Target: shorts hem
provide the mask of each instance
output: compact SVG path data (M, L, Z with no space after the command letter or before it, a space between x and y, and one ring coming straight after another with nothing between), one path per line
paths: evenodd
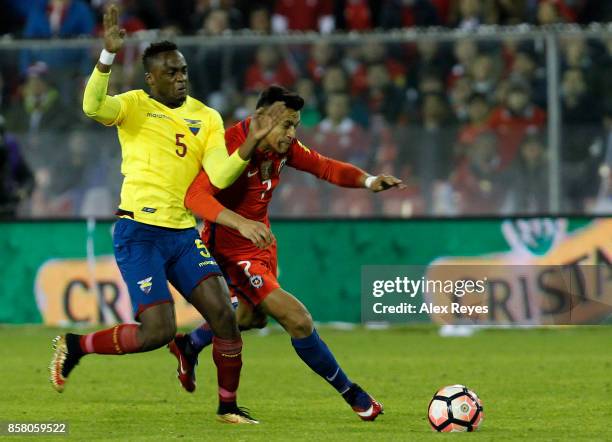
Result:
M219 276L219 277L223 278L223 274L220 272L212 272L204 276L195 283L188 294L183 295L185 299L190 300L194 289L200 285L202 283L208 279L215 276Z
M264 294L260 296L255 299L253 299L246 294L241 288L235 285L230 285L231 290L233 291L236 297L240 299L245 301L247 306L251 308L255 308L259 306L274 290L281 288L280 285L271 289Z
M174 300L172 299L164 299L166 300L161 300L146 304L140 305L137 311L134 316L134 317L138 322L138 319L141 313L142 313L146 310L152 307L166 303L169 303L174 304Z

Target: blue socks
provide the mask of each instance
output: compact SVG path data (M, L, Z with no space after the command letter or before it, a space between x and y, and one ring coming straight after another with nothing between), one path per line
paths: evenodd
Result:
M346 393L352 384L338 364L333 355L327 346L320 338L315 329L310 336L303 338L292 338L291 341L294 348L299 357L315 372L322 377L340 393Z
M344 372L340 367L329 349L319 336L315 329L310 336L303 338L292 338L291 341L294 348L299 357L316 373L322 377L340 393L346 393L352 384ZM196 354L204 348L212 343L213 334L208 325L204 324L188 334L189 340L192 347Z
M196 354L200 352L204 348L212 343L213 333L207 323L204 324L190 332L187 336L192 347Z

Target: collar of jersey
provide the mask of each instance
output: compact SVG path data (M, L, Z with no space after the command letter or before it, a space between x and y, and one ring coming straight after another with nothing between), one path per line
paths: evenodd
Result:
M184 107L187 103L189 96L187 95L184 101L181 105L181 106L175 108L171 108L168 106L157 100L147 93L147 97L152 100L168 109L172 111L178 110Z

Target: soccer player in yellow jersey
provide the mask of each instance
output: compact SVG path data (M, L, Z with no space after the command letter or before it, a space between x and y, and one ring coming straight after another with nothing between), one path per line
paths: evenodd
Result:
M134 90L115 96L107 96L106 91L114 54L122 48L125 31L117 26L117 8L111 4L104 17L104 49L86 87L83 104L84 113L98 122L117 127L122 151L122 172L124 179L113 239L116 261L128 288L137 324L124 324L86 335L68 334L54 339L55 352L50 367L52 385L59 393L64 390L68 375L83 356L91 353L120 355L154 350L170 342L176 334L175 313L167 280L207 319L215 335L212 354L217 368L219 401L218 420L229 423L258 423L244 409L237 406L236 397L242 363L241 357L242 343L226 283L217 264L200 239L195 227L195 218L183 203L189 185L203 167L216 187L226 188L243 172L258 141L264 138L283 116L284 104L278 103L270 110L255 115L247 139L234 154L228 156L221 117L216 111L187 95L188 72L184 57L170 41L151 44L144 52L145 79L150 91ZM260 223L251 223L244 228L269 242L270 231Z

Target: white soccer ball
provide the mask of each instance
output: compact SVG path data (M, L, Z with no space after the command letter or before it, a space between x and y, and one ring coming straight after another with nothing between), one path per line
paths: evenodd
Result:
M482 403L479 397L474 392L463 385L458 384L444 387L435 393L429 405L428 412L429 423L434 431L443 432L459 432L474 431L479 428L482 423L484 416Z

